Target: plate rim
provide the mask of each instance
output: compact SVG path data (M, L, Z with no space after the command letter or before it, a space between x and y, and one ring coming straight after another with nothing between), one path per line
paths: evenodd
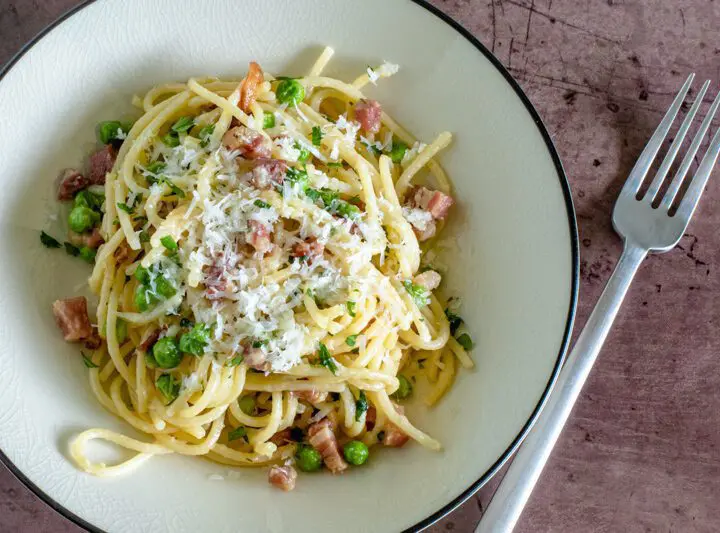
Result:
M529 98L499 59L467 29L449 15L425 0L408 0L416 5L423 8L447 24L468 41L495 67L515 93L532 119L545 144L557 173L565 202L571 249L571 290L569 307L559 353L547 384L538 402L527 421L507 448L479 479L441 508L401 533L413 533L421 531L443 518L460 506L495 476L521 445L547 402L566 358L571 334L576 316L579 287L579 242L577 220L568 179L556 148L544 123ZM0 448L0 461L10 473L42 501L59 514L76 525L92 533L107 533L74 513L48 495L25 475ZM29 50L49 33L79 11L97 1L84 0L47 25L23 45L0 70L0 82Z

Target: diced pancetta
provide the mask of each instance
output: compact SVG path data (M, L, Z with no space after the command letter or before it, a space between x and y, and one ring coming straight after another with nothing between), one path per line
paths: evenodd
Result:
M62 300L58 300L54 302L52 307L56 322L61 330L66 341L70 342L74 342L87 339L92 336L93 331L88 314L86 298L81 296Z
M337 439L332 429L332 423L327 417L313 424L308 429L308 441L321 455L326 466L331 472L336 473L344 471L348 466L340 452Z

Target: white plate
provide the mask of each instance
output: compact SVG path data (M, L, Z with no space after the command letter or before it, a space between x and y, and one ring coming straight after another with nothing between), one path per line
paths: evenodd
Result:
M0 206L0 300L4 314L0 324L0 447L7 465L42 498L66 516L89 529L124 532L202 531L225 532L333 531L382 533L426 526L460 503L499 468L524 434L542 404L562 360L574 312L577 283L577 237L568 185L548 135L526 97L490 53L466 32L428 5L408 1L358 0L267 0L263 1L205 0L90 1L36 40L0 80L0 168L4 199ZM448 279L452 292L464 298L463 314L477 343L475 372L462 372L448 397L432 412L412 411L420 426L445 443L443 453L428 452L416 445L377 453L369 465L342 476L303 475L295 491L285 494L270 488L261 470L245 470L235 478L212 482L210 474L227 474L227 468L197 459L173 456L155 458L131 476L107 480L80 473L68 459L67 443L70 436L91 426L127 429L95 403L77 349L62 342L49 306L54 299L69 296L89 272L79 261L40 247L38 234L55 208L53 184L59 168L78 165L93 143L95 123L129 111L129 98L156 83L207 74L239 76L252 58L274 73L303 74L326 43L337 51L327 73L349 78L384 59L401 65L400 74L366 91L411 131L426 141L447 128L457 139L441 160L454 182L459 203L450 229L458 239Z

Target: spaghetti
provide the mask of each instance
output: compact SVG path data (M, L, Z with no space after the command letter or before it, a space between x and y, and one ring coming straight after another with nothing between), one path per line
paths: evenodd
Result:
M467 334L454 338L460 320L434 294L441 276L425 264L424 255L451 204L449 180L433 158L452 141L450 133L442 133L428 145L421 144L361 92L366 85L397 73L397 67L386 63L349 83L321 75L333 52L327 47L305 78L273 78L252 62L247 76L238 82L196 77L183 84L160 85L133 101L144 113L131 127L118 123L101 124L101 135L113 159L102 192L83 183L70 195L64 180L60 196L74 198L69 222L80 255L95 261L88 285L98 295L97 320L99 336L72 333L73 310L56 301L56 316L68 340L84 340L95 348L86 358L93 393L105 408L148 437L142 441L104 429L89 429L72 440L71 454L81 469L106 477L128 471L154 456L172 453L201 456L232 466L274 465L269 480L287 491L295 483L294 463L304 471L319 468L319 458L333 473L363 462L374 445L401 446L409 437L430 450L441 450L440 443L411 424L399 403L421 378L431 384L425 402L433 406L452 385L457 365L472 368ZM85 446L96 438L138 453L129 460L110 466L91 462ZM88 240L99 233L97 252Z

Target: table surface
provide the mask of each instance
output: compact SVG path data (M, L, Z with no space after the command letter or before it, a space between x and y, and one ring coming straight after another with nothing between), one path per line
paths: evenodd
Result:
M720 529L720 388L718 324L720 309L711 294L717 294L720 253L715 239L720 217L720 184L711 181L695 218L679 246L668 254L651 256L642 267L597 364L516 531L529 532L708 532ZM720 24L720 2L697 0L434 0L434 4L470 30L498 57L520 83L548 126L569 177L577 213L581 244L581 284L577 326L583 324L619 256L622 247L610 224L612 205L631 167L686 75L693 70L699 77L720 79L720 52L716 31ZM0 531L71 533L82 531L45 505L6 470L0 466ZM11 58L33 35L81 0L0 0L0 65ZM471 533L497 485L497 478L447 518L429 530Z

